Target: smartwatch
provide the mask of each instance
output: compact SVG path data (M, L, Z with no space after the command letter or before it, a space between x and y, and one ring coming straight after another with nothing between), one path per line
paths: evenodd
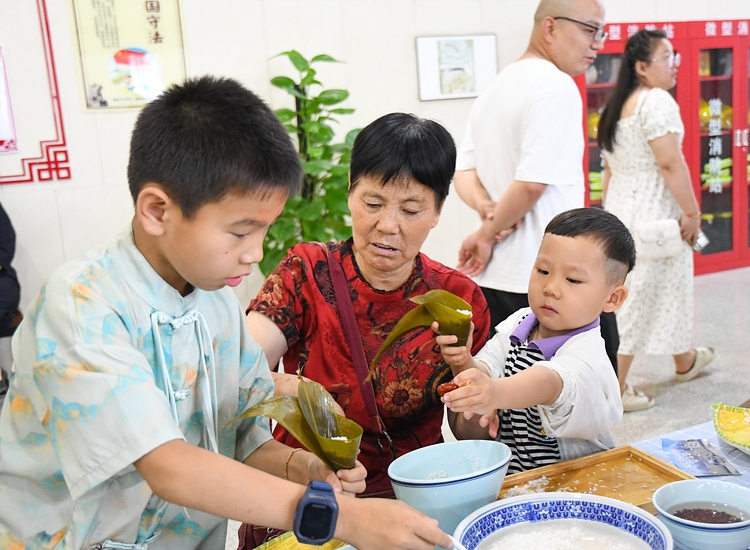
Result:
M332 538L335 530L338 513L338 506L334 492L330 484L322 481L312 481L298 502L295 513L293 531L299 542L311 545L322 545Z

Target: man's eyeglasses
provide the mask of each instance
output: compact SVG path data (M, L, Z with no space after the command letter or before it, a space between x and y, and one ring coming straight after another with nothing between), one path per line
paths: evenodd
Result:
M659 59L652 59L651 62L658 62L663 61L667 62L670 69L672 68L679 67L681 62L681 55L676 52L667 57Z
M608 32L605 32L604 29L595 26L587 23L566 17L562 16L553 17L554 20L565 20L576 23L593 31L592 36L594 42L602 42L606 40L608 36Z

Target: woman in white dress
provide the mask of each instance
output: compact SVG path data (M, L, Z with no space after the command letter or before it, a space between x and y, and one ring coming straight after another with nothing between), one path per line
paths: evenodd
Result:
M628 279L629 297L617 312L620 346L618 352L618 371L625 412L653 407L653 399L625 382L635 354L673 354L678 382L690 380L715 357L713 349L704 347L690 348L693 317L693 252L691 246L698 236L700 225L700 212L681 147L684 131L677 103L667 91L675 86L680 57L673 49L664 32L644 30L631 37L627 43L616 86L600 120L598 138L605 160L603 179L604 208L618 216L633 234L640 223L672 218L678 220L683 241L679 254L663 259L647 259L639 257Z

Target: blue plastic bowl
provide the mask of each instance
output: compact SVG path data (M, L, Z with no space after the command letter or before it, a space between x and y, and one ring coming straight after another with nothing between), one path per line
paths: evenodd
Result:
M750 544L750 519L742 522L730 524L711 524L695 522L677 517L667 511L684 504L703 502L727 504L743 511L746 516L750 515L750 489L727 481L695 479L678 481L667 484L656 490L652 498L652 502L657 511L658 516L671 532L677 545L688 550L746 550Z
M412 451L396 459L388 468L388 473L397 498L430 517L438 520L440 528L450 534L462 519L475 510L497 499L511 458L511 452L507 445L496 441L484 440L464 440L437 444Z
M580 519L605 523L635 535L647 543L652 550L673 550L673 541L669 531L659 520L647 512L630 504L613 499L594 495L560 492L545 493L522 495L491 503L476 511L460 522L453 535L468 550L475 550L478 544L491 534L515 524L541 522L556 519Z

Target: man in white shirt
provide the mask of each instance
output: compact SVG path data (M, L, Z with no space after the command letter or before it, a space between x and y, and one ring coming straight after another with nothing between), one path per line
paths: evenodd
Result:
M557 213L584 206L582 103L579 91L572 77L584 73L593 62L607 35L604 31L604 9L600 0L541 0L535 14L533 31L528 48L518 61L506 67L476 100L458 156L455 186L460 197L481 216L482 226L465 239L460 249L458 269L476 279L487 298L494 327L518 309L528 306L527 290L530 273L547 224ZM602 331L610 358L616 366L617 332L613 314L602 318Z

